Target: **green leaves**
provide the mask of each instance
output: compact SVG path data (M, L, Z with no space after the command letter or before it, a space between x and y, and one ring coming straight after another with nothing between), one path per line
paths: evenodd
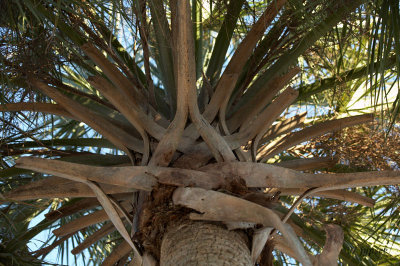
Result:
M229 5L228 5L225 17L217 36L210 59L206 73L206 77L209 79L212 86L216 84L216 82L220 75L221 71L226 59L226 55L233 35L234 30L236 27L243 4L246 1L242 0L236 1L230 1Z
M176 103L177 99L176 90L176 84L174 71L173 46L173 41L170 27L169 26L164 8L165 8L162 1L150 0L149 3L151 13L153 20L154 35L155 41L150 43L157 49L154 51L155 55L155 59L157 62L156 66L161 78L171 110L171 113L174 114L176 109Z

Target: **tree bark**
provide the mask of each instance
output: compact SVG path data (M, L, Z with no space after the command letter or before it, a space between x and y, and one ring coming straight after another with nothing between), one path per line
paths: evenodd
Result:
M178 225L170 226L164 236L161 247L160 266L191 265L215 265L244 266L251 265L251 259L247 236L241 232L228 230L223 226L202 222L186 222Z

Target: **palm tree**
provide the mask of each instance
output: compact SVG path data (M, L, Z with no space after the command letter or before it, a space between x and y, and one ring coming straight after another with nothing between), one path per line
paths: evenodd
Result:
M79 241L71 253L77 254L95 244L108 255L103 264L155 265L230 264L234 265L269 264L283 252L304 265L334 265L339 260L352 264L365 255L355 251L351 245L373 250L367 257L388 262L395 262L395 256L380 250L396 241L386 242L377 248L369 247L371 231L396 237L397 231L378 230L382 223L371 226L365 217L376 217L369 209L375 202L373 196L386 200L382 185L400 184L400 173L391 170L362 172L330 173L311 170L331 167L336 164L334 155L284 161L293 154L290 149L316 137L348 127L373 122L375 117L369 113L346 117L347 105L358 87L366 81L369 85L367 92L378 98L389 94L399 63L398 26L399 2L386 0L371 2L361 0L321 1L276 0L272 1L159 1L89 1L15 0L0 1L0 5L9 15L0 19L1 41L3 135L2 144L2 213L5 227L2 232L1 256L9 265L42 263L38 259L64 243ZM336 200L343 200L347 221L342 228L326 220L329 206L338 205ZM41 231L56 227L52 237L32 253L25 245ZM330 111L306 121L305 109L314 102ZM397 97L385 116L393 126L399 105ZM366 229L357 241L350 239L348 229L357 227ZM46 210L45 220L30 228L26 222ZM322 204L317 211L301 203L310 196ZM93 248L94 264L100 263L103 255ZM396 208L392 201L379 207L385 210ZM100 240L109 240L115 244L111 254L109 242ZM301 153L304 158L317 150ZM386 238L374 238L376 243Z

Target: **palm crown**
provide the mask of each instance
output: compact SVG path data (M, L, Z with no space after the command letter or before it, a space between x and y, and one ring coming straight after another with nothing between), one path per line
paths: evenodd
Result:
M37 263L57 246L74 243L73 255L89 248L96 264L106 255L103 265L113 265L118 262L175 265L178 239L174 227L215 230L215 238L231 237L242 251L233 263L262 264L283 260L285 254L306 265L330 265L340 261L356 265L367 249L367 257L374 262L394 262L396 257L382 250L387 246L398 249L398 241L387 239L396 236L393 217L382 218L390 211L399 213L385 194L394 195L400 176L396 171L328 173L320 170L329 169L338 162L337 151L329 154L325 147L333 138L328 133L375 121L372 113L349 116L349 104L358 90L367 84L364 94L374 99L372 106L388 105L381 113L389 127L393 126L398 109L398 97L391 102L387 97L397 80L399 3L394 1L309 1L285 0L249 2L243 1L126 1L0 1L0 6L9 13L0 20L1 40L3 136L2 147L2 213L5 218L1 248L7 263L28 264ZM46 243L33 253L28 252L26 244L40 232L57 226ZM47 208L45 220L28 229L29 221ZM324 115L307 114L303 111L314 105L324 108ZM317 145L308 149L302 144L311 140L325 143L322 154ZM331 210L344 213L348 219L329 221ZM351 231L361 228L364 233L356 239ZM355 131L372 130L369 125ZM109 239L115 247L110 255ZM376 198L378 202L375 211L371 212ZM95 245L105 249L100 255ZM379 232L379 237L372 237L372 232ZM312 202L320 204L312 209ZM363 263L372 263L364 258Z

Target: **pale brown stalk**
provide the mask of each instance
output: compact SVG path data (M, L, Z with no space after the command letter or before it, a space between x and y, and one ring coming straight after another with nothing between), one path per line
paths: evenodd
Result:
M180 74L184 80L188 90L187 92L189 112L191 119L199 133L207 144L212 153L217 161L231 161L235 160L235 156L224 139L222 137L209 123L200 113L198 108L197 99L195 64L194 44L191 24L190 11L190 6L188 1L179 1L177 4L177 15L179 28L178 39L182 46L177 51L178 65L184 64L185 69L183 73L178 73L178 77Z
M100 186L94 182L92 183L95 183L101 189L103 193L112 204L115 210L118 210L118 212L122 213L123 217L127 220L127 222L131 227L132 225L132 215L130 215L129 211L123 207L122 206L119 201L115 199L112 195L107 195L101 187L102 186Z
M150 116L146 114L136 105L130 104L122 94L116 93L112 85L105 79L99 76L93 76L88 78L88 82L99 91L121 112L133 126L141 127L157 140L160 140L165 133L165 128L164 128L156 123L154 121Z
M180 157L174 162L173 166L177 168L196 169L205 165L213 156L207 146L204 142L201 143L193 144L191 151L190 151L186 153Z
M105 167L91 166L67 162L51 160L50 164L48 159L23 157L16 161L17 167L54 175L69 179L77 182L92 181L111 184L150 191L157 181L155 178L141 178L138 174L143 173L147 167L143 169L135 167Z
M188 19L186 12L186 1L177 3L177 22L173 24L176 28L172 31L176 34L175 45L180 48L174 50L174 58L175 72L177 87L177 108L175 116L157 147L151 161L151 165L168 166L180 142L186 123L188 116L188 96L189 90L194 86L195 88L195 79L192 73L194 71L191 60L194 60L194 53L191 46L192 37L190 29L190 16Z
M93 45L89 43L87 43L81 46L82 49L85 53L104 73L111 81L116 87L116 90L123 93L127 97L127 101L137 106L145 102L143 95L139 92L134 87L127 77L123 75L117 67L113 64Z
M339 189L337 190L329 190L317 192L314 192L311 196L341 200L347 202L351 202L359 204L368 207L373 207L376 201L371 198L361 195L355 192L348 191L343 189ZM268 193L273 195L279 191L279 195L285 196L286 195L300 195L307 190L304 188L296 189L298 188L285 188L287 189L279 188L273 188L268 191Z
M277 228L291 245L299 257L303 265L311 265L309 258L301 243L289 225L282 223L281 219L271 210L255 203L222 193L216 191L206 190L199 188L177 188L173 195L173 200L175 204L182 205L200 212L198 213L191 213L189 217L194 220L225 221L230 221L249 222L257 224L261 224L267 227L272 227Z
M343 231L338 225L332 224L326 224L325 227L326 234L326 238L322 253L315 256L310 255L310 259L315 266L334 266L338 265L339 254L342 248L344 236ZM300 259L287 242L283 237L278 235L274 235L273 239L273 243L274 249L278 250L284 253L297 260Z
M220 163L204 167L200 170L206 171L210 173L219 174L225 176L237 176L243 178L246 182L247 187L289 188L304 189L317 187L319 191L333 190L357 187L383 185L391 185L400 184L400 171L378 171L351 173L323 174L315 174L303 173L289 169L262 163L234 162L229 163Z
M74 163L51 160L51 164L49 159L23 157L17 160L17 167L54 175L80 182L88 180L106 184L112 184L116 186L120 186L124 189L131 188L135 188L147 191L151 191L157 182L170 185L183 186L195 185L196 186L210 189L217 188L225 183L224 177L217 174L216 175L192 170L167 167L145 166L113 167L108 167L90 166ZM145 178L142 177L146 174Z
M85 198L74 202L74 204L72 204L64 205L57 209L49 212L45 214L46 219L50 220L54 220L62 218L80 211L90 209L100 205L97 199L93 198Z
M255 121L255 126L259 128L256 134L257 134L252 143L252 155L255 160L258 146L261 139L268 130L272 124L283 111L287 108L294 102L298 95L298 91L294 90L289 86L282 94L278 96L276 100L271 103L263 112L261 112ZM245 123L243 126L245 127L250 127L253 125ZM262 120L259 122L257 121Z
M85 107L63 94L55 88L53 88L42 82L34 79L30 79L30 82L33 86L41 91L51 98L73 115L76 116L79 120L84 122L111 141L115 145L125 152L131 157L131 153L128 149L134 150L143 153L143 144L141 141L130 135L123 130L119 128L98 114L89 109Z
M89 77L88 82L105 96L125 117L135 128L139 133L142 137L144 146L143 149L142 165L146 165L149 158L150 152L150 144L148 136L143 124L146 121L148 125L156 127L161 128L160 126L153 122L148 119L146 120L147 116L138 109L140 108L136 108L135 103L129 102L123 94L117 93L111 84L105 79L101 77ZM160 130L154 130L154 132L160 132Z
M288 211L282 219L282 223L286 223L287 222L291 215L299 205L305 197L312 193L315 189L316 190L315 188L311 188L307 190L296 200ZM263 240L264 244L265 244L270 234L272 235L275 233L275 229L270 230L272 231L266 230L265 231L260 233L259 238L259 239Z
M257 42L262 36L264 31L286 2L286 0L279 0L271 3L253 27L239 46L224 72L219 81L212 97L210 101L202 115L207 122L211 123L218 113L221 108L223 114L220 116L224 118L221 121L224 131L226 131L227 127L225 122L226 100L227 102L237 81L238 76L242 70L244 65L252 52ZM192 125L187 128L184 133L184 136L195 141L200 135L195 131L196 127ZM220 107L224 104L224 108Z
M275 124L271 126L265 134L260 141L260 143L264 143L281 135L286 134L292 131L296 128L302 127L304 126L304 122L306 118L307 112L302 113L294 116L290 118L288 118Z
M273 241L274 249L286 254L287 255L293 258L298 261L301 259L299 257L287 241L286 239L279 235L275 235L272 240ZM312 257L310 255L309 259L312 261L313 261Z
M149 30L149 26L147 22L146 7L146 0L140 0L138 3L139 8L136 12L136 16L137 16L139 21L138 25L140 37L143 49L143 59L145 72L147 81L147 85L149 93L149 103L155 108L157 108L156 100L155 95L154 88L154 84L151 75L150 65L149 58L149 44L148 40Z
M62 236L66 235L70 233L73 233L86 227L91 225L100 223L109 220L109 218L105 210L100 210L94 212L78 218L68 223L61 226L57 229L53 230L53 233L57 236ZM124 201L122 204L123 207L126 208L130 207L131 205L129 201ZM118 213L118 217L123 217L123 213Z
M62 107L58 104L44 103L24 102L20 103L0 104L0 111L3 112L13 112L26 111L39 112L51 114L64 117L70 118L76 120L76 118Z
M297 159L279 162L280 163L274 163L275 166L278 166L291 169L300 171L317 169L324 168L328 168L332 167L338 162L338 158L324 157L316 157L314 158L307 158Z
M322 253L315 256L313 264L316 265L332 266L336 266L339 258L339 254L342 248L343 244L344 237L344 233L342 229L339 225L333 224L327 224L324 228L326 232L326 238Z
M10 200L31 200L38 199L65 198L88 197L95 197L95 194L84 184L76 182L72 182L66 179L62 178L65 182L57 184L50 185L45 182L41 182L36 185L36 184L29 185L29 187L22 186L15 189L9 192L4 194L4 198L5 197ZM106 184L102 184L103 189L109 194L122 193L135 190L131 188Z
M93 208L100 205L100 204L97 199L98 198L84 198L77 201L75 201L74 204L68 205L64 205L61 207L53 211L49 212L45 215L46 219L50 220L54 220L71 215L79 211L84 210L92 209ZM130 192L114 194L112 195L115 200L119 200L120 201L125 200L130 200L132 197L132 193L133 191ZM105 186L103 185L103 190ZM95 196L93 192L93 197ZM113 193L109 193L107 194L111 194Z
M267 108L254 119L248 126L243 128L240 132L227 136L223 137L231 149L240 152L239 156L244 162L249 160L243 156L248 156L241 150L239 150L241 146L247 143L251 139L255 137L259 132L264 130L270 126L276 118L290 103L294 101L298 94L298 92L290 88L289 88ZM186 154L180 159L179 164L187 164L193 169L203 166L210 158L210 154L208 150L205 149L204 143L198 143L195 147L191 154Z
M303 130L292 133L276 142L272 142L266 145L258 152L257 159L263 162L267 161L268 159L277 154L290 147L292 147L304 141L308 140L326 133L336 131L342 129L346 127L352 126L364 123L372 122L374 118L372 114L361 115L355 116L323 122L304 129Z
M248 103L239 108L227 122L230 130L234 131L240 126L247 123L251 120L265 107L266 107L279 92L295 75L299 73L300 69L297 67L291 69L288 73L273 79L261 90L262 92L257 93Z
M86 239L73 249L72 248L71 253L75 255L81 252L92 245L94 243L98 241L102 238L110 234L116 230L116 229L112 223L108 223L108 224L102 226L102 228L98 230L86 238Z
M84 182L92 189L100 203L104 209L107 215L116 228L120 234L131 247L137 260L142 261L142 256L139 250L133 242L127 230L124 225L120 216L124 217L127 215L123 212L118 212L114 206L112 202L101 188L95 183L91 181ZM125 206L117 205L123 210L125 209Z
M243 126L239 132L240 138L244 140L244 139L248 140L253 138L262 131L264 131L269 128L279 115L296 99L298 95L298 91L297 91L290 87L289 87L281 94L266 108L258 115L251 120L250 120L245 124Z
M287 0L278 0L270 3L270 4L254 25L240 44L221 77L216 87L213 95L203 114L207 121L211 122L215 117L219 109L220 111L220 121L225 121L225 117L226 107L233 89L242 70L258 41L263 35L266 29L276 16Z
M212 155L204 143L195 144L191 144L187 141L187 146L192 148L188 151L176 161L174 165L179 168L185 168L196 169L200 167L205 165L212 157ZM301 126L306 117L305 113L295 116L270 127L270 128L264 136L259 142L264 143L265 138L269 139L270 134L275 134L275 136L289 132L293 129ZM251 161L251 155L242 150L239 151L240 146L245 144L248 140L249 136L240 135L237 133L229 136L225 136L224 138L228 143L228 144L236 153L240 161ZM260 120L256 123L260 123L257 125L262 125L263 121ZM268 114L266 111L265 114L268 120ZM247 133L244 129L241 134ZM184 139L189 141L189 138ZM186 133L189 131L185 131ZM185 132L184 135L185 138Z
M282 220L283 223L286 223L290 217L291 215L297 208L306 197L316 192L318 192L318 188L310 188L306 190L296 199L296 200L292 205Z
M66 235L53 242L52 244L38 250L34 252L34 255L37 259L37 257L42 256L47 254L67 240L72 236L73 236L73 233Z
M119 260L131 252L132 249L131 248L128 242L124 241L122 243L115 247L108 257L105 259L101 265L104 266L112 266L116 264ZM136 257L133 259L136 260ZM137 264L140 265L142 264Z
M256 229L253 234L252 247L251 253L253 265L254 263L255 265L267 241L270 234L273 229L273 227L262 227L264 228Z
M74 220L68 223L61 226L57 229L53 230L53 234L57 236L63 236L77 231L87 227L88 226L99 223L109 220L107 213L103 210L99 210L81 217L77 218Z
M249 123L249 124L242 128L240 132L228 136L222 137L225 143L229 146L229 150L238 150L240 146L246 144L248 141L257 136L257 134L263 135L264 133L271 125L275 120L283 111L286 108L296 99L298 92L289 87L269 106ZM206 148L204 143L199 143L194 147L190 153L186 154L179 160L178 165L189 165L190 168L195 169L201 166L209 160L211 155L209 151ZM239 150L242 154L239 155L246 155ZM247 160L244 156L242 159Z

